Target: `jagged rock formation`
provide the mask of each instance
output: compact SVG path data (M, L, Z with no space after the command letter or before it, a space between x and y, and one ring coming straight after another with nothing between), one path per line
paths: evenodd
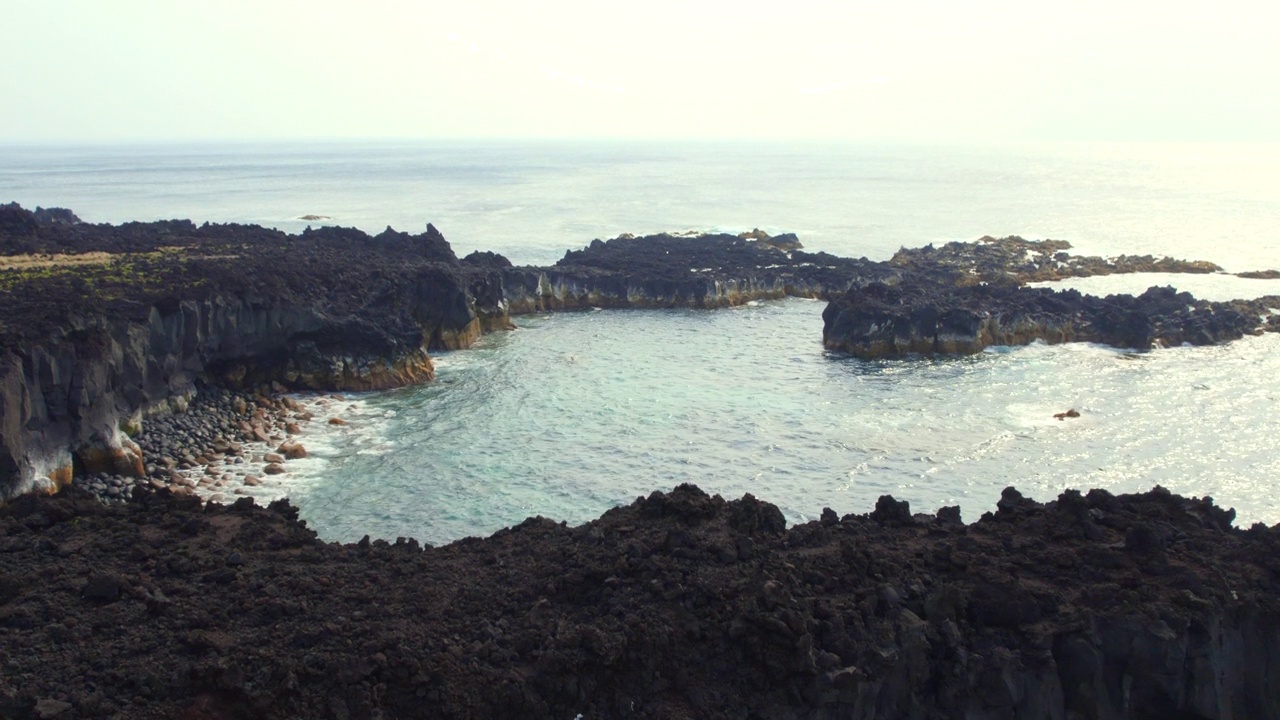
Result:
M492 536L423 551L416 542L319 543L287 504L214 506L163 491L111 508L74 490L54 497L19 496L0 511L0 717L75 717L815 718L1242 718L1280 715L1280 529L1233 530L1231 512L1159 491L1137 496L1068 493L1044 506L1006 490L995 513L965 527L955 507L924 517L886 496L868 516L836 516L787 530L778 509L749 497L730 503L686 485L618 509L578 529L536 518ZM552 268L516 268L499 255L475 252L460 261L434 226L421 235L328 228L292 236L256 227L165 222L91 226L62 211L36 212L0 205L0 496L12 497L38 485L64 486L77 470L141 475L142 449L130 439L152 415L182 411L200 386L367 389L429 380L432 349L463 347L520 313L584 307L714 307L786 295L833 298L825 314L827 346L866 356L974 352L987 344L1090 339L1120 345L1220 342L1253 330L1276 300L1206 304L1167 289L1101 299L1017 286L1070 262L1011 241L898 256L888 264L802 252L793 236L622 237L570 253Z
M824 309L824 343L827 348L866 358L897 357L909 354L971 354L993 345L1021 345L1040 340L1051 343L1085 341L1138 349L1162 346L1217 344L1258 332L1260 327L1280 330L1268 308L1280 307L1280 298L1220 303L1201 301L1171 288L1150 288L1140 296L1116 295L1100 298L1070 290L1060 291L1011 285L955 285L909 277L896 284L873 283L854 287Z
M1057 240L1031 241L1014 235L1000 239L985 236L974 242L951 242L939 247L901 248L889 262L899 267L931 271L945 267L961 273L962 280L969 283L1027 283L1103 275L1152 272L1205 274L1223 271L1221 267L1211 262L1182 260L1166 257L1121 255L1113 258L1073 255L1067 252L1072 247L1069 242Z
M1069 244L1061 241L1029 241L1016 237L898 251L889 264L902 272L885 282L855 282L847 292L830 302L824 313L824 346L862 358L898 357L910 354L970 354L992 345L1020 345L1039 340L1051 343L1078 341L1098 342L1118 347L1148 349L1157 346L1218 344L1266 330L1280 330L1280 320L1270 310L1280 307L1280 297L1271 296L1249 301L1206 302L1167 287L1153 287L1140 295L1085 296L1077 291L1024 287L1027 282L1120 273L1157 272L1205 273L1222 271L1213 263L1127 256L1110 259L1067 255Z
M607 241L595 240L583 250L570 251L552 268L511 268L501 276L511 314L592 307L682 307L705 308L733 306L754 300L775 299L789 296L830 299L849 287L852 282L889 278L897 273L882 263L836 257L827 253L804 253L793 233L772 238L760 232L748 239L725 234L689 237L666 234L640 237L625 235Z
M579 528L536 517L492 536L425 550L412 540L337 545L318 542L284 501L259 509L245 499L228 508L160 495L109 508L76 494L23 498L0 510L0 636L9 659L0 688L0 716L23 720L55 706L67 717L202 718L647 718L954 718L1018 720L1109 718L1218 720L1280 715L1280 530L1231 528L1232 512L1159 490L1132 496L1069 492L1043 506L1006 489L997 511L966 527L955 508L914 516L907 504L885 496L867 516L823 512L821 520L787 529L778 508L749 497L729 502L683 485L614 510Z

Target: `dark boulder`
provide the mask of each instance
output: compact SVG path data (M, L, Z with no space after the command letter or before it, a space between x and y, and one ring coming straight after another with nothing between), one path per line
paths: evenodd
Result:
M462 263L474 267L488 269L504 269L512 267L512 263L503 255L490 251L483 251L477 250L469 254L462 259Z
M34 213L21 207L17 202L0 205L0 235L18 238L34 235L38 231L39 226Z
M38 206L34 212L34 216L37 222L43 225L73 225L80 224L82 221L75 213L68 209L58 207L44 208Z

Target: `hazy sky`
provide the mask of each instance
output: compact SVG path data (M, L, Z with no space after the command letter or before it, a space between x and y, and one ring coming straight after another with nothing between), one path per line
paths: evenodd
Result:
M858 140L1084 139L1089 140L1280 140L1280 12L1272 2L1160 2L920 1L688 0L495 2L486 0L392 1L0 0L5 27L0 54L0 142L230 138L395 137L619 137L832 138Z

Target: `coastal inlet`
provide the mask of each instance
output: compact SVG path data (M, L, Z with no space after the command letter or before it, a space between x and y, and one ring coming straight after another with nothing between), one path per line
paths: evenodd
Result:
M353 229L329 227L291 235L259 227L170 221L113 226L85 224L65 209L29 211L11 204L0 208L0 308L5 309L0 360L0 484L6 497L79 481L107 497L121 497L133 485L193 486L207 496L247 494L287 466L289 426L310 413L281 392L367 391L418 385L436 377L430 353L468 348L486 333L510 329L520 315L582 309L711 309L790 297L827 300L821 334L826 348L869 359L973 354L993 345L1089 340L1144 350L1156 345L1217 344L1275 328L1276 297L1208 303L1166 288L1103 298L1024 285L1030 281L1117 273L1174 272L1205 274L1218 268L1203 262L1138 257L1074 258L1062 242L1003 238L901 251L886 263L807 252L791 234L622 236L567 253L554 267L515 267L499 254L478 251L459 259L436 227L414 235L388 229L375 237ZM349 262L352 246L366 250L360 263Z

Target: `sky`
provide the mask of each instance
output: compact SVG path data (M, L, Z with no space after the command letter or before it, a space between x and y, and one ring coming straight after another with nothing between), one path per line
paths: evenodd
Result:
M1280 141L1280 13L1276 3L1221 0L1217 2L852 0L836 1L671 0L615 1L371 0L354 2L271 0L0 0L6 27L0 53L0 143L343 138L644 138L911 141L1085 140L1096 141Z

